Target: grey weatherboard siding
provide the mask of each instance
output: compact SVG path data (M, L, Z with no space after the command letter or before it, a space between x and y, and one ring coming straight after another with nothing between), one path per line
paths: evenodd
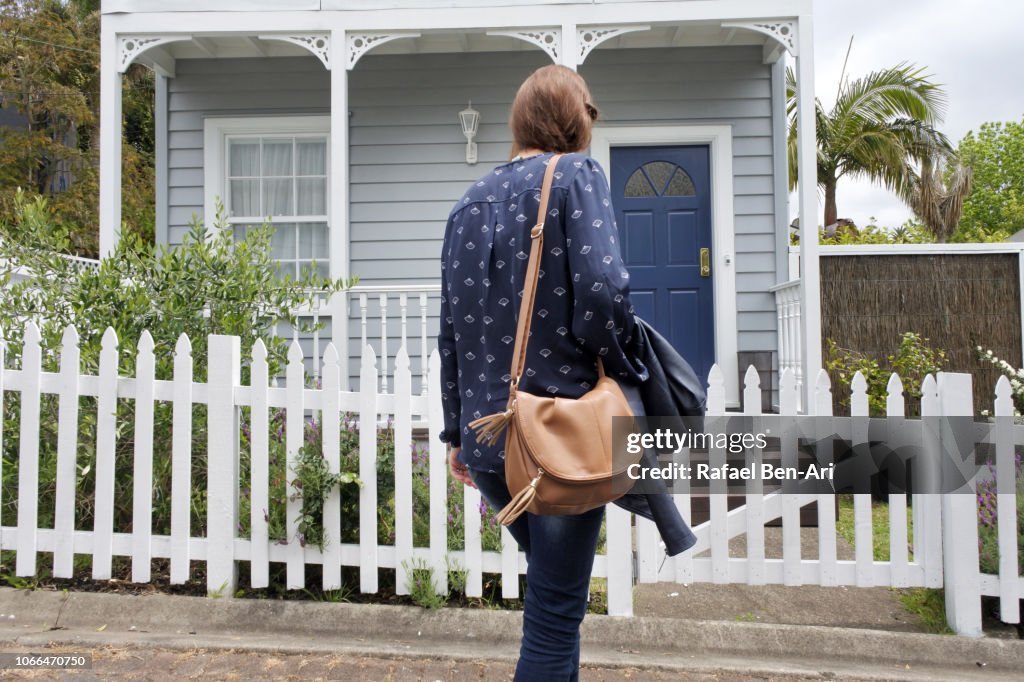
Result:
M506 124L509 105L520 82L534 69L549 62L540 51L518 52L365 56L350 74L351 272L365 284L419 284L436 282L439 276L438 258L446 215L467 184L491 167L507 159L510 139ZM772 150L771 66L762 64L760 47L596 50L579 69L591 86L605 125L707 123L732 125L733 134L738 330L738 350L776 350L776 315L770 287L777 283L775 244L776 207ZM329 114L329 75L314 57L179 60L176 78L168 80L168 242L180 243L193 213L203 216L203 120L205 116ZM481 113L478 166L464 163L465 142L455 116L470 100ZM351 320L350 357L357 355L359 332L356 319ZM413 337L410 350L418 356L419 340ZM431 319L430 335L436 334L436 319ZM378 327L375 320L370 325L371 337Z

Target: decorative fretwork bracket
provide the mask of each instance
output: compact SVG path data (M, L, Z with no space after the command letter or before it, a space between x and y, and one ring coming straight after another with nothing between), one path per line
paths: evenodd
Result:
M602 43L610 39L627 33L650 30L650 26L579 26L577 30L577 63L582 64L592 50Z
M154 35L118 35L118 71L124 73L127 69L142 52L172 42L186 40L191 40L191 35L175 34Z
M539 47L547 53L555 63L560 63L560 57L562 46L562 33L560 28L535 28L506 31L487 31L487 35L511 37L531 43Z
M346 33L346 69L351 70L363 55L370 50L383 44L394 40L408 38L418 38L421 34L417 32L359 32L359 33Z
M292 43L309 51L319 59L327 70L331 70L331 36L329 32L316 32L314 33L297 33L263 34L258 35L259 40L277 40Z
M764 20L760 21L729 22L722 24L723 28L741 28L761 33L773 39L794 57L798 57L798 22L794 20Z

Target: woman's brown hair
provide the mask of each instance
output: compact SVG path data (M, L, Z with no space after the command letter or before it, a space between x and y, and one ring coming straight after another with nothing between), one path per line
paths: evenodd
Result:
M512 106L509 123L516 147L520 150L534 149L560 153L582 152L590 146L592 126L598 117L598 112L591 101L591 96L585 80L573 70L561 65L548 65L537 70L526 79L519 89Z

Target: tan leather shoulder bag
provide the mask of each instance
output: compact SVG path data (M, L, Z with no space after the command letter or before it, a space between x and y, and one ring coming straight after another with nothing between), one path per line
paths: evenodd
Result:
M494 443L506 427L505 456L506 483L514 498L496 517L504 525L509 525L525 511L540 515L579 514L618 499L631 487L632 481L626 474L629 463L620 458L618 470L613 468L612 417L634 416L617 381L605 375L601 359L596 359L599 377L594 388L578 399L534 395L519 389L519 382L525 367L526 350L534 307L543 243L544 230L554 173L561 154L550 158L543 180L537 223L531 230L531 245L514 346L509 397L506 410L472 421L469 426L477 432L477 442Z

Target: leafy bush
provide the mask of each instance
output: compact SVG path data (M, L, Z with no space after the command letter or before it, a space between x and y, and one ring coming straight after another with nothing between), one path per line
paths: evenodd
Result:
M119 334L119 372L127 376L134 375L138 341L144 329L153 336L157 379L173 378L173 351L180 335L187 334L192 344L196 382L206 380L208 334L240 336L245 355L258 338L267 346L270 376L279 376L286 363L288 341L271 333L282 322L308 332L314 328L292 311L308 306L316 295L329 294L353 283L328 281L311 274L299 280L280 279L270 251L270 226L247 231L245 239L235 243L221 216L211 232L196 221L181 247L152 247L128 237L113 255L92 269L62 255L71 249L67 232L53 223L47 201L18 195L16 219L0 225L0 330L8 348L8 366L15 366L22 352L24 320L34 319L42 333L43 370L58 371L61 339L66 326L73 324L80 333L81 374L97 373L103 332L110 326ZM303 444L292 472L287 469L284 410L273 409L269 416L269 505L262 511L272 540L323 546L323 501L332 490L341 489L341 542L359 542L359 431L355 415L340 415L340 472L331 475L322 456L322 418L305 419ZM78 435L75 528L92 530L95 482L96 398L82 397ZM154 404L153 533L170 533L172 412L169 403ZM134 402L118 400L115 462L115 532L130 532L132 525ZM57 396L44 395L41 402L39 527L54 527L58 408ZM0 516L10 525L17 516L20 393L7 392L3 404L3 460ZM377 430L378 543L394 543L395 513L395 433L390 422ZM206 533L206 413L204 404L193 407L191 533L199 538ZM465 510L461 485L448 476L448 544L451 549L463 548L466 512L480 514L483 549L500 549L500 526L487 506ZM429 472L425 444L412 444L413 536L415 546L429 545ZM251 412L244 407L241 417L239 537L248 537L251 531ZM289 539L285 513L289 498L303 501L298 537ZM29 278L13 283L10 277L19 267ZM242 367L242 382L248 383L249 368ZM79 565L89 557L78 554Z
M993 466L989 464L990 478L978 484L977 493L979 521L979 539L980 561L982 572L998 575L999 559L997 493ZM976 349L979 358L992 364L1009 379L1014 406L1015 415L1019 417L1024 411L1024 369L1019 369L995 356L991 350L984 350L979 345ZM1024 564L1024 463L1021 452L1017 451L1015 458L1018 565L1018 573Z
M342 413L340 421L340 465L338 474L329 475L323 455L323 423L317 419L306 420L304 431L304 443L293 471L286 471L285 416L284 410L273 410L270 416L269 460L270 464L270 509L263 511L269 525L270 539L287 543L286 502L290 496L303 500L303 523L298 541L323 548L322 505L327 493L336 486L341 486L341 538L344 543L359 542L359 460L360 440L357 415ZM395 541L395 446L393 426L389 420L377 433L378 544L393 545ZM429 546L430 477L426 444L413 441L411 448L413 515L413 545L421 547ZM462 484L447 476L447 541L449 549L464 549L465 515ZM474 513L480 514L481 542L483 550L499 550L501 545L501 527L491 509L482 501ZM249 419L243 418L240 475L243 482L251 479L251 436ZM242 491L240 521L243 537L249 534L251 491L245 487Z
M828 339L828 358L825 364L826 369L845 386L850 385L856 372L860 370L866 381L870 415L884 415L886 410L887 388L892 372L898 374L902 382L904 395L908 400L908 415L913 414L921 395L921 385L926 375L940 372L945 361L945 351L931 347L928 339L912 332L904 332L901 337L900 345L895 354L889 355L884 366L878 359L859 352L839 347L833 339ZM849 405L849 399L843 399L843 405Z
M0 331L7 344L9 363L21 355L25 320L35 320L42 336L43 371L57 372L64 328L74 325L80 336L81 374L97 374L103 333L110 326L119 336L118 361L121 375L134 376L138 342L144 330L153 336L156 379L170 379L173 374L173 351L180 335L187 334L192 344L196 382L206 380L208 334L237 335L246 350L259 338L266 344L271 375L279 374L286 361L287 341L271 333L280 322L311 332L313 326L293 312L311 304L317 296L337 292L351 283L325 280L313 271L298 280L279 278L271 253L269 224L250 231L236 243L221 214L210 232L196 220L181 247L152 246L130 237L123 239L116 252L93 268L62 255L69 247L67 231L53 224L45 199L28 200L19 193L14 221L0 224ZM86 397L80 400L75 516L77 529L93 528L96 444L96 398ZM132 521L134 403L118 399L115 462L115 531L129 531ZM154 404L154 461L153 532L169 533L172 406L162 401ZM55 395L44 395L41 401L39 527L52 527L54 509L58 403ZM3 406L4 432L1 516L13 521L17 506L20 394L8 393ZM203 536L206 513L206 406L193 407L192 482L193 534ZM12 282L15 271L26 276L22 281ZM243 368L243 382L247 381L248 368Z
M875 224L875 218L870 218L871 222L864 227L848 226L843 225L832 234L827 233L824 229L819 229L819 243L825 245L899 244L908 244L931 243L935 240L923 224L913 219L909 219L897 227L887 228ZM799 232L792 232L790 239L790 245L799 245Z
M977 346L975 350L979 359L991 364L1010 380L1011 393L1014 404L1014 410L1016 415L1024 414L1024 369L1018 369L993 354L992 349L984 350L981 346Z

